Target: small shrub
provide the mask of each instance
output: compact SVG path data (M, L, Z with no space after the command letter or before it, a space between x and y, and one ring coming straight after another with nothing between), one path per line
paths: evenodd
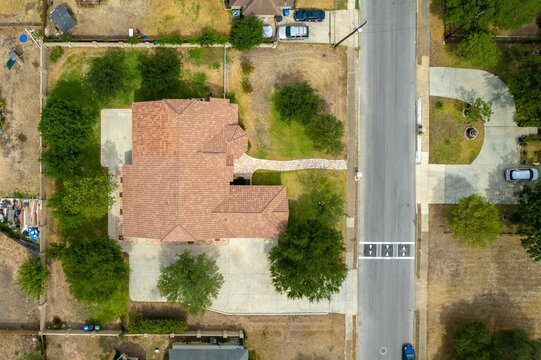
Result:
M313 118L306 126L306 134L312 139L315 149L326 152L328 154L335 156L340 154L344 150L344 145L341 138L344 136L344 124L331 114L322 114Z
M189 50L189 57L194 60L198 60L201 58L204 49L200 48L197 48Z
M444 105L445 104L441 101L437 101L435 105L435 108L439 110L443 109Z
M458 54L463 57L466 61L470 62L475 66L483 67L488 66L495 66L497 63L502 53L495 41L492 35L486 32L473 32L461 41L458 46Z
M49 60L54 63L61 57L64 52L64 49L59 47L54 47L50 52L49 56Z
M251 93L253 92L253 88L251 84L248 79L243 79L241 83L242 88L244 93Z
M54 329L61 329L62 325L62 321L59 317L55 317L52 321L51 324L51 328Z
M163 45L166 44L170 44L179 45L184 43L184 41L181 35L179 34L174 34L170 35L158 35L156 40L159 44Z
M43 293L45 289L45 285L47 281L47 272L44 264L37 258L29 258L26 262L21 265L18 271L18 276L17 283L21 288L21 289L34 298L39 298Z
M539 136L530 136L519 138L519 144L524 147L526 147L529 142L541 142L541 136L537 135Z
M259 18L255 17L247 18L235 20L233 22L231 33L231 42L234 49L241 51L248 50L261 44L263 40L263 23Z
M224 44L230 39L225 35L223 35L210 28L206 28L198 35L196 35L189 38L189 42L192 44L199 44L205 47L216 44Z
M142 42L142 40L137 37L129 37L126 41L126 43L133 45L138 44Z
M207 74L203 72L197 72L194 76L192 81L200 85L203 85L207 82L208 78Z
M254 70L254 66L250 63L246 61L241 63L242 74L246 76L250 75L253 71Z
M139 333L158 334L181 333L185 332L188 328L186 321L178 319L172 318L152 318L136 317L134 318L130 318L127 328L129 333Z

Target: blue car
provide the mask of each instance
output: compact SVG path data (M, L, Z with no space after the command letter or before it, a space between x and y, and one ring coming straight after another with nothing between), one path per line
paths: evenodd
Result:
M325 18L325 11L321 10L304 9L300 9L295 11L294 15L294 19L297 21L313 21L320 22L324 20Z
M403 360L415 360L415 351L412 345L410 344L404 344L402 348Z

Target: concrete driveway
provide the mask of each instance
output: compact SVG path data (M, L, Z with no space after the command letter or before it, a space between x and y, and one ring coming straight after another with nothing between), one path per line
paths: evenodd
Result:
M278 241L273 239L230 239L226 245L171 245L150 243L143 239L139 239L137 243L132 245L124 245L124 251L129 252L130 274L129 291L131 300L146 302L166 302L165 298L161 297L156 288L156 284L160 274L160 268L170 264L175 261L177 255L188 249L193 254L205 253L216 261L224 278L225 282L217 298L212 305L211 310L229 314L320 314L333 313L356 314L356 270L351 270L340 292L329 301L314 303L304 300L292 300L274 290L270 277L268 255L269 251Z
M282 21L278 23L272 16L260 16L264 24L273 26L275 36L276 38L276 27L294 24L301 24L309 27L309 38L301 40L283 40L282 42L317 43L328 44L332 44L337 42L352 31L355 25L359 25L359 16L357 10L337 10L333 11L326 11L324 21L320 22L298 22L294 20L293 12L288 16L284 16ZM354 46L358 45L358 35L353 35L341 45L348 46Z
M493 101L493 115L489 122L485 123L485 135L483 145L476 159L469 165L429 165L429 203L455 203L461 198L475 193L485 196L491 203L517 203L517 193L525 183L515 183L504 181L504 169L520 166L520 150L517 139L523 135L537 134L537 128L526 128L518 127L514 121L515 105L513 98L505 84L497 76L481 70L432 67L430 71L430 96L436 96L452 98L468 102L472 99L479 97L486 101Z

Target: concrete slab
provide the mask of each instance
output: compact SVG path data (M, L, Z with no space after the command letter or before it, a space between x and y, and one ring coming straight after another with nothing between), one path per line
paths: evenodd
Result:
M132 109L104 109L101 113L101 165L110 169L111 173L118 174L121 166L126 163L131 164L132 138Z
M275 291L270 278L268 255L270 250L278 241L273 239L230 239L227 245L192 245L150 244L144 239L139 239L136 245L124 245L124 250L129 253L130 261L130 298L135 301L166 302L165 298L161 297L156 288L156 283L159 277L160 268L175 261L175 255L187 250L194 254L205 253L214 259L224 277L225 282L217 298L212 305L211 310L229 314L323 314L332 312L354 315L357 310L356 286L357 276L355 270L350 270L348 277L340 292L329 301L323 301L316 303L311 303L305 300L293 300Z

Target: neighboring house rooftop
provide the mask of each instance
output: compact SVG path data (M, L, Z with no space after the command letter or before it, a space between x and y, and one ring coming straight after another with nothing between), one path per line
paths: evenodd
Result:
M68 32L76 26L76 23L65 6L59 6L52 10L50 14L51 19L57 26L62 34Z
M248 350L237 347L239 346L215 345L180 345L174 344L172 349L169 350L169 359L172 360L248 360Z
M188 100L165 100L132 104L132 163L123 165L122 172L122 236L156 239L166 242L179 242L226 238L275 238L286 228L289 212L285 186L273 186L230 185L233 180L234 161L247 151L248 145L247 135L238 124L238 107L227 100L212 98L208 101Z
M293 9L295 1L293 0L230 0L230 7L233 9L241 9L241 11L244 16L261 15L282 15L282 9Z

